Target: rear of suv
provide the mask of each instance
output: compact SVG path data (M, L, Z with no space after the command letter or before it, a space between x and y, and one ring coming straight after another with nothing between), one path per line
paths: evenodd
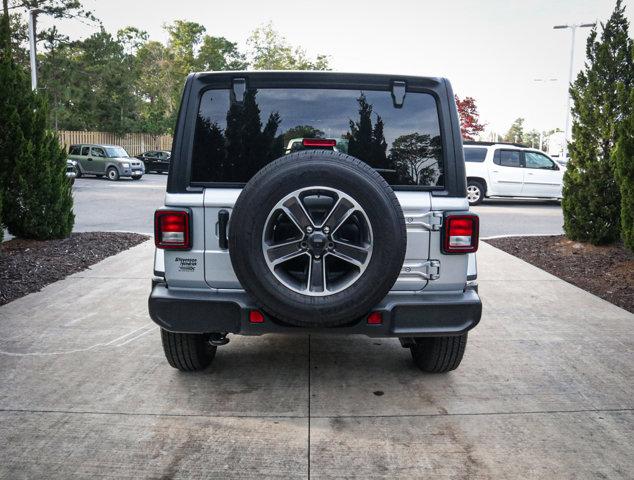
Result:
M155 276L149 300L150 317L160 326L165 355L171 366L186 371L203 369L212 362L218 346L228 343L228 334L252 335L321 333L339 335L355 334L398 338L424 372L445 372L455 369L463 359L468 331L480 321L481 311L475 257L478 244L478 217L468 210L464 164L459 124L451 87L447 79L417 77L319 72L221 72L192 74L187 78L175 133L164 207L155 212Z

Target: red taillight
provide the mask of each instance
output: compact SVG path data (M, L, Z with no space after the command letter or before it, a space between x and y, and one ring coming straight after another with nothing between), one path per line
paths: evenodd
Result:
M376 311L371 313L370 314L367 318L367 323L373 325L378 325L382 324L382 316L381 312Z
M249 313L249 319L250 323L264 323L265 319L263 314L260 311L256 310L251 310Z
M336 140L332 139L310 139L306 138L302 140L302 145L305 147L332 147L336 146Z
M478 216L473 214L465 215L450 215L445 216L443 231L444 229L443 240L443 253L447 254L470 253L477 251L478 246L479 228L479 221Z
M190 219L190 215L188 211L184 210L157 210L155 213L155 244L157 248L168 249L187 250L191 248Z

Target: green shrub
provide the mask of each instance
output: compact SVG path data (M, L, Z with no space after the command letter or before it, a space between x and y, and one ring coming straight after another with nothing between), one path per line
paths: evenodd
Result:
M619 128L619 132L617 144L613 157L614 161L615 174L620 188L621 200L621 234L624 242L627 247L634 251L634 90L632 90L629 97L629 101L630 107L628 115Z
M564 198L562 203L565 233L571 239L599 244L613 242L620 237L620 192L614 176L612 154L619 124L627 113L628 107L627 97L623 92L629 92L634 82L634 66L631 55L632 42L628 34L628 22L624 14L625 8L619 0L610 19L602 25L603 30L599 39L595 28L590 32L586 48L586 65L569 89L573 102L573 141L569 144L570 158L564 178ZM619 93L615 92L615 85L621 85Z
M20 155L16 159L13 174L15 178L10 182L5 197L5 203L10 213L5 220L9 232L17 237L43 240L66 237L71 233L74 221L72 192L70 184L66 178L66 153L59 144L56 134L46 129L47 110L45 101L37 95L32 95L36 107L32 112L33 129L31 137L24 140Z
M611 164L604 159L600 161L588 162L582 171L572 160L564 176L564 184L562 206L564 214L564 230L568 238L579 241L586 241L596 245L610 243L618 239L620 234L619 217L619 190L614 177Z
M14 61L11 50L9 27L6 15L2 15L0 22L0 105L0 194L2 198L2 221L12 235L24 238L40 239L63 238L71 233L74 221L71 187L65 176L66 156L59 144L56 135L46 128L48 110L45 98L31 91L27 75L23 68Z

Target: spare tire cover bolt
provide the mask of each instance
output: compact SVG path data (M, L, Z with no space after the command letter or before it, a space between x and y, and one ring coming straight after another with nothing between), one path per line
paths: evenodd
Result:
M312 234L313 230L312 226L307 226L306 228L306 232L310 234L311 232Z

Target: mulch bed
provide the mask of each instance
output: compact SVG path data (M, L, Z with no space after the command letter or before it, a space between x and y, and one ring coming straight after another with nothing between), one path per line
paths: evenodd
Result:
M563 236L541 236L537 237L513 237L487 240L486 242L526 261L564 280L596 295L622 308L634 313L634 254L621 244L598 246L572 241Z
M89 232L85 233L74 233L67 239L45 241L14 239L0 244L0 306L30 293L38 291L49 284L62 279L71 274L81 271L102 260L148 240L149 236L132 233L105 232Z

